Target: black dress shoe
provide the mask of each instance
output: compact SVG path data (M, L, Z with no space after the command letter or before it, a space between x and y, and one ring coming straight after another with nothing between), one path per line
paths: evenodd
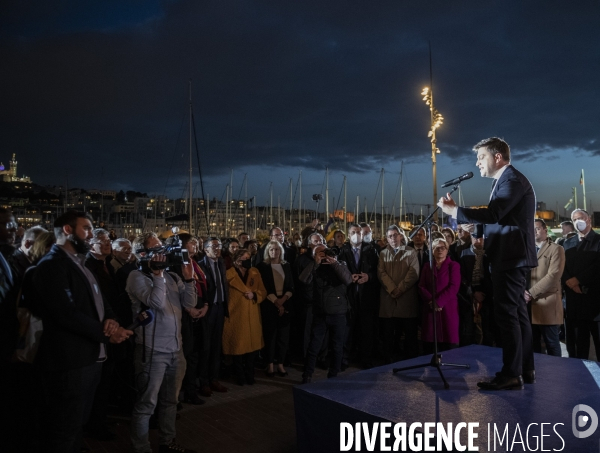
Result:
M495 377L492 381L488 382L483 381L477 383L477 386L483 390L524 390L524 384L522 376L512 377L506 377L501 375Z
M312 383L311 382L312 380L310 376L304 376L302 380L302 384Z
M524 371L522 375L524 383L527 384L535 384L536 382L535 374L535 370L530 370L528 371ZM497 377L501 376L501 372L497 372L495 377Z
M523 380L525 384L533 384L536 382L535 371L536 370L529 370L523 372Z
M205 404L205 401L200 398L195 394L188 398L187 396L184 400L184 402L187 404L197 405L201 405Z
M278 370L277 373L279 377L284 377L288 376L288 372L286 371L282 371Z

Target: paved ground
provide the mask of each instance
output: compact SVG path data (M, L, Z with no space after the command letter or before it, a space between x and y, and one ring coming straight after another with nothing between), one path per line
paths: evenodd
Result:
M205 398L206 404L198 406L184 404L184 408L179 413L181 417L177 424L177 442L188 448L192 448L202 453L238 451L253 453L279 453L296 452L296 432L292 388L301 382L301 366L287 367L289 374L286 378L267 378L263 371L256 370L256 384L252 386L238 386L232 382L222 381L230 390L226 393L215 393L209 398ZM114 418L118 440L111 442L100 442L86 437L86 443L93 453L132 453L129 438L129 418ZM158 451L158 438L156 430L151 430L151 438L154 451ZM327 371L317 370L312 380L324 379ZM345 373L354 372L357 368L349 368Z
M177 442L187 448L191 448L203 453L220 453L234 451L253 453L288 453L296 452L296 431L292 388L301 382L301 364L286 368L290 375L284 378L267 378L263 371L256 370L256 384L252 386L237 386L232 382L222 381L230 390L226 393L215 393L209 398L205 398L206 404L198 406L184 404L184 408L178 413L182 416L177 423ZM123 417L111 419L116 422L114 426L119 438L112 442L100 442L89 438L85 439L92 453L132 453L129 438L129 419ZM151 430L151 439L154 451L158 451L158 438L156 430ZM317 368L313 377L314 381L326 378L326 372ZM561 343L564 358L568 356L565 345ZM359 369L351 367L343 373L355 372ZM591 351L590 360L596 360L595 351Z

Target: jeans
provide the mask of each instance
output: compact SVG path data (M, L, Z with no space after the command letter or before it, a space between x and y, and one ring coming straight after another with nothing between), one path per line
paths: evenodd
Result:
M313 315L310 340L307 353L303 377L311 377L314 371L318 354L321 348L326 333L329 332L329 336L332 344L332 354L328 377L336 377L341 368L346 325L346 314L332 315L319 315Z
M138 392L137 399L132 413L131 428L131 440L135 452L152 452L149 440L149 421L158 403L161 407L158 412L159 442L162 445L168 444L175 439L176 433L175 425L178 396L186 367L186 363L182 350L170 353L157 352L146 347L146 363L142 362L143 345L136 345L135 354L136 384Z
M532 324L533 345L534 353L541 353L541 339L543 339L546 346L547 354L553 356L562 357L561 349L559 337L560 329L560 325L542 325Z

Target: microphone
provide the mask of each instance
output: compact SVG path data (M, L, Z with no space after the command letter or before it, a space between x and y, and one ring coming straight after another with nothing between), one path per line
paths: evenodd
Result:
M452 180L446 182L441 185L442 188L458 184L463 181L469 179L473 177L473 172L468 172L468 173L461 176Z
M148 309L137 314L134 321L131 325L126 328L132 331L139 327L143 327L148 325L154 321L154 314L152 310Z

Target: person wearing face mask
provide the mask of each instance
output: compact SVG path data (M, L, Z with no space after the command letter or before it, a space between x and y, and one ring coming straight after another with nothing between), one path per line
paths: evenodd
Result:
M590 347L590 333L593 339L596 351L600 351L600 305L598 301L600 294L600 286L598 277L600 273L600 236L593 231L589 214L581 209L576 209L571 213L571 218L578 233L579 240L578 244L565 250L565 267L562 276L562 281L566 297L566 318L565 322L567 349L570 357L588 359Z
M254 385L254 362L258 351L264 347L260 306L267 294L259 270L251 267L250 254L247 249L239 249L232 255L233 267L228 270L226 274L229 287L229 316L225 321L223 329L223 353L232 356L234 377L238 385Z
M360 225L362 234L362 242L369 244L369 243L373 243L373 245L379 254L380 250L381 252L381 247L374 241L373 240L372 230L369 224L364 222L362 222L358 225Z
M350 311L347 319L346 334L342 364L342 370L347 368L355 346L357 347L358 359L363 368L371 368L373 364L373 352L375 328L379 306L379 283L377 279L377 267L379 259L379 254L373 242L363 242L362 228L357 224L351 224L348 230L349 242L343 245L338 255L338 259L345 262L352 276L352 282L348 287L347 293L350 304Z

